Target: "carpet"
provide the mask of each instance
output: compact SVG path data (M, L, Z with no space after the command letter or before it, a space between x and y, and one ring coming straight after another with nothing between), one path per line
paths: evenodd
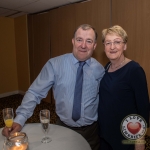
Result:
M4 127L4 124L2 110L5 108L13 108L14 112L14 116L15 114L15 112L17 108L21 103L23 98L23 95L17 94L16 95L8 96L9 97L0 98L0 128ZM39 114L40 110L45 109L51 110L50 111L50 116L51 114L50 123L54 124L56 121L57 116L55 112L55 104L51 104L47 102L43 101L41 101L41 103L37 105L32 116L25 122L28 123L40 123Z

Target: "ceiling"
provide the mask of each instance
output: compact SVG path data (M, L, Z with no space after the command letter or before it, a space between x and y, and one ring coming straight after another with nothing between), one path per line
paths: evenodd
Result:
M55 8L70 4L80 2L84 2L89 0L0 0L0 16L6 17L10 17L14 18L22 15L29 14L39 13L42 12Z

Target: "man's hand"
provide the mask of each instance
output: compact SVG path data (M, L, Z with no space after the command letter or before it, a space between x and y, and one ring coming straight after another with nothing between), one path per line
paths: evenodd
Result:
M10 137L8 136L12 133L21 131L22 127L20 124L13 122L13 124L11 128L5 127L4 127L2 131L2 135L7 136L5 137Z

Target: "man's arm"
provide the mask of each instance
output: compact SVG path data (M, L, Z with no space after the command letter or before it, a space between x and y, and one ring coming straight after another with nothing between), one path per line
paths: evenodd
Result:
M41 71L37 78L34 81L26 93L20 106L17 108L16 113L17 116L16 117L13 121L19 124L23 127L27 119L31 117L35 108L37 104L40 104L41 100L42 99L46 97L50 88L51 88L54 83L54 73L50 61L48 61L44 66Z
M28 118L31 117L36 106L38 104L41 102L41 99L46 97L49 90L52 86L54 82L54 75L51 63L48 61L42 69L40 73L33 83L32 84L26 93L22 101L21 105L17 108L16 113L16 117L14 120L13 126L12 127L10 131L6 126L3 130L2 133L2 134L7 137L12 133L14 132L21 131L21 130L25 123Z

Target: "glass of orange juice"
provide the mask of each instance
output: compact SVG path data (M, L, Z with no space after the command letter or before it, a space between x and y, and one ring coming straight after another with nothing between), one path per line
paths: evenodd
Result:
M13 112L13 108L6 108L4 109L3 110L3 117L6 127L11 128L13 123L14 113Z

